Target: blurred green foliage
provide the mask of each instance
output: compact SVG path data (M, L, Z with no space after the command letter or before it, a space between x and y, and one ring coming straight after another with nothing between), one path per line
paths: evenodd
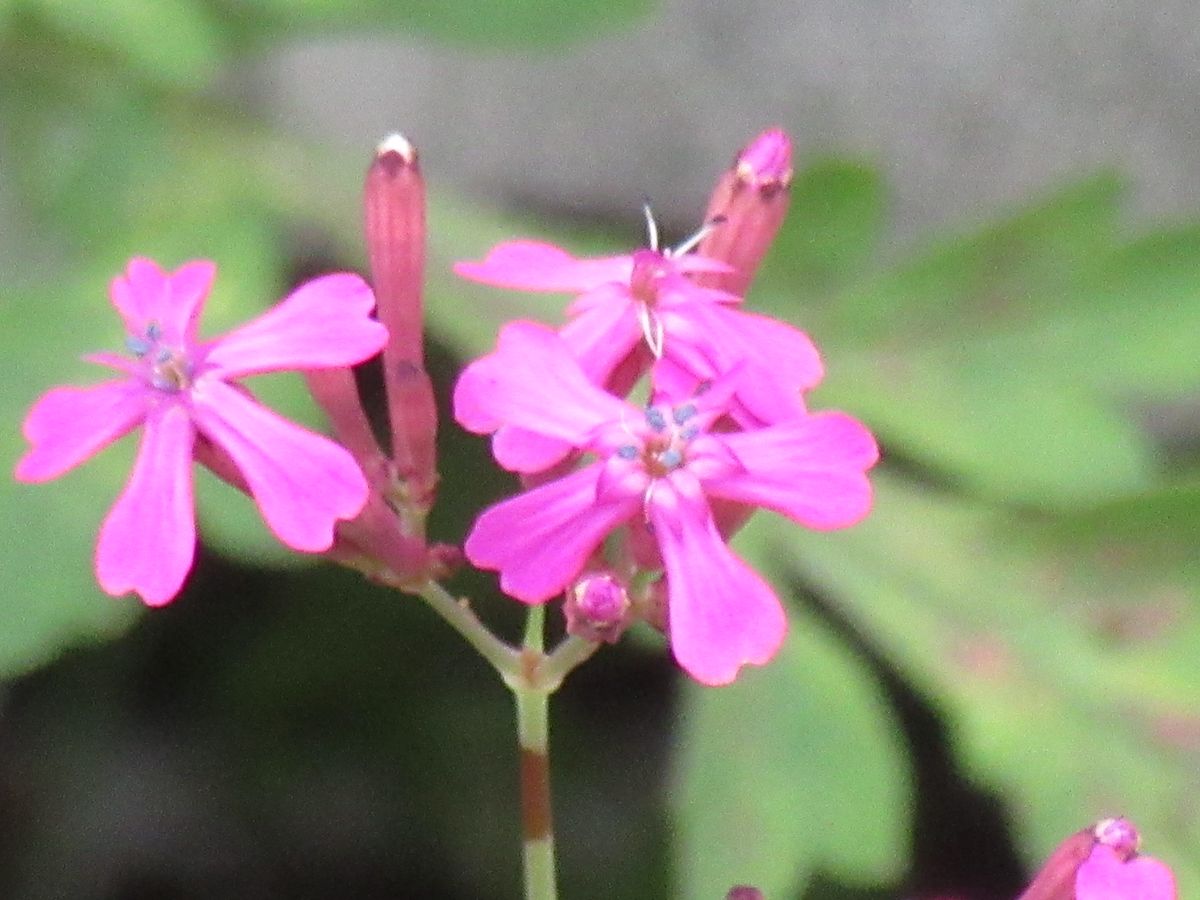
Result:
M913 785L909 761L876 678L818 611L831 608L946 717L954 750L972 779L1003 796L1029 864L1082 824L1120 811L1139 823L1149 849L1175 866L1184 897L1200 893L1200 661L1200 485L1146 425L1152 404L1195 396L1200 385L1200 224L1129 238L1118 227L1120 180L1109 174L1077 184L970 236L950 238L910 262L879 264L876 250L887 220L886 188L870 167L825 159L798 173L791 216L747 304L804 326L823 348L829 373L812 405L844 408L872 424L886 449L875 515L849 533L811 534L758 517L738 540L739 549L783 587L817 600L792 605L792 638L777 662L720 691L683 685L676 739L670 800L679 895L708 900L735 882L756 882L772 897L798 895L821 873L861 886L895 883L908 867ZM35 395L53 384L92 379L78 354L120 344L119 325L104 301L104 285L134 252L174 265L201 255L221 264L205 325L211 334L266 308L284 292L300 229L328 234L331 252L361 263L357 229L361 160L332 159L266 128L213 82L238 55L315 27L399 26L494 47L521 44L532 34L563 40L628 20L648 4L526 0L513 4L296 2L0 0L0 162L19 199L7 228L26 236L0 252L10 271L0 315L0 343L15 366L0 385L0 420L16 424ZM2 484L0 672L14 676L46 662L77 641L111 636L135 619L136 604L100 596L88 564L94 532L128 465L128 441L53 485ZM557 319L556 305L453 282L448 261L480 256L493 241L524 234L564 240L552 227L472 209L435 190L431 210L430 322L433 335L464 357L487 349L500 322L521 314ZM243 564L279 566L285 559L244 499L208 481L199 490L205 541ZM286 692L267 678L310 691L302 662L289 656L290 625L224 678L246 687L240 699L259 718ZM422 727L467 741L479 711L457 702L420 712ZM273 380L261 388L271 403L299 418L317 421L297 381ZM470 509L476 479L445 471L446 506ZM0 449L11 464L23 450L14 426L0 432ZM352 645L324 673L333 678L358 652Z

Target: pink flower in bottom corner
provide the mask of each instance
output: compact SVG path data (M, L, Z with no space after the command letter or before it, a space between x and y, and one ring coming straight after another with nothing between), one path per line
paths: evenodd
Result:
M197 322L217 271L213 262L193 261L168 274L148 259L135 258L111 284L110 296L126 327L129 356L105 353L86 358L119 371L122 377L88 387L55 387L35 402L22 429L31 446L14 471L18 481L41 482L57 478L138 426L144 427L131 478L101 527L95 557L97 580L109 595L137 592L149 605L163 605L178 593L194 560L195 530L191 465L199 443L208 442L234 464L272 531L285 544L300 551L319 552L331 547L336 520L354 518L368 499L368 484L353 457L337 443L295 425L254 401L234 380L247 376L289 369L317 369L352 365L378 352L387 339L386 329L369 317L375 302L370 288L360 277L348 273L327 275L300 286L272 310L221 337L208 340L197 338Z
M1125 858L1118 850L1097 842L1086 861L1080 865L1075 878L1075 900L1177 900L1177 891L1172 871L1166 864L1152 857L1135 855Z
M500 571L502 590L525 603L542 603L563 592L580 574L608 533L627 525L648 566L666 573L669 638L676 661L697 680L710 686L732 682L743 664L765 664L777 651L786 633L786 616L771 587L725 545L709 501L724 500L772 509L814 529L846 528L867 515L872 491L865 473L877 460L877 444L864 426L842 413L807 414L774 425L738 432L707 430L727 413L738 385L736 375L721 379L693 399L639 409L592 384L561 337L541 325L519 322L502 329L498 351L471 364L460 377L454 396L456 419L470 431L487 434L512 426L533 437L528 447L509 439L498 456L502 465L519 472L537 471L544 459L539 440L561 441L594 458L583 467L489 508L479 516L463 548L474 565Z

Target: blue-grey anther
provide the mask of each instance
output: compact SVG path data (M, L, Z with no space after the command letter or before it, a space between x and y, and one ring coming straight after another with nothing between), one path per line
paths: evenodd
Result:
M645 418L648 424L654 431L659 432L665 430L667 425L665 417L662 411L656 407L648 407L645 413Z
M698 435L700 430L698 426L694 425L690 425L681 429L679 433L681 438L686 441L690 441Z
M663 451L659 456L659 461L662 466L669 470L677 468L682 464L683 458L682 453L678 450L673 448Z
M638 448L632 445L625 445L619 447L616 451L616 455L625 460L633 460L637 458L639 454Z
M672 418L676 425L682 425L697 414L696 404L688 403L672 409Z
M127 349L139 359L145 356L151 348L152 344L144 338L132 336L125 337L125 345Z

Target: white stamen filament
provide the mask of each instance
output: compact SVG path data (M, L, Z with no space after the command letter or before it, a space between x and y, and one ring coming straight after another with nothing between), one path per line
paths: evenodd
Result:
M693 249L718 226L724 223L725 216L717 216L703 224L694 234L677 246L667 251L664 255L672 258L681 256L689 252Z
M657 225L649 202L647 199L643 204L643 211L646 222L648 245L651 250L657 251L659 238Z
M656 360L662 358L665 338L665 331L661 321L650 309L645 303L639 305L638 314L638 320L648 347Z
M653 492L659 479L653 478L645 490L643 497L643 515L644 521L647 525L651 525L650 505L652 501Z

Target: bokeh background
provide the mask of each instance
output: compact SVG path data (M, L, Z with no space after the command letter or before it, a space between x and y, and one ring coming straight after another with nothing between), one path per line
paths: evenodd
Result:
M431 190L430 341L443 404L458 362L486 348L505 317L558 317L557 301L519 298L452 281L447 266L510 236L543 236L582 251L625 249L641 241L640 201L649 195L670 241L694 229L713 182L745 140L772 124L792 132L799 157L790 218L747 303L804 326L824 349L829 375L813 406L846 408L873 425L885 449L873 518L846 534L813 535L760 516L736 544L787 596L794 627L779 660L722 690L702 690L679 676L654 634L634 634L575 673L555 701L553 731L563 896L720 898L732 882L754 881L773 898L1011 898L1059 839L1102 816L1125 813L1142 828L1147 850L1175 867L1185 898L1200 893L1200 252L1200 36L1193 3L1110 0L964 2L456 0L346 3L322 0L0 0L0 435L6 467L22 453L18 421L47 386L96 378L78 356L121 343L104 288L130 255L217 259L221 274L205 320L211 334L266 308L300 278L333 268L363 269L358 207L362 174L378 139L399 129L419 146ZM130 464L128 441L51 486L0 485L0 895L9 898L498 898L518 896L515 751L507 693L420 602L367 585L359 576L282 552L244 499L209 477L199 486L204 549L186 593L160 612L100 595L89 568L95 530ZM461 539L476 509L514 487L447 418L436 538ZM464 575L455 583L499 629L516 636L516 613L488 577ZM297 380L264 378L254 388L289 415L319 423Z

